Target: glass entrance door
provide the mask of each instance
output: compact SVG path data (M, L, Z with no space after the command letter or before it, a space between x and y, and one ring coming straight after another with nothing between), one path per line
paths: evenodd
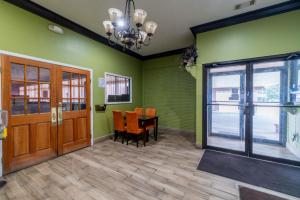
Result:
M208 72L208 79L207 112L208 119L207 128L207 145L218 148L223 148L236 151L243 152L245 151L245 119L243 111L245 100L245 72L246 66L242 65L243 66L233 66L221 68L211 69Z
M299 136L300 130L298 127L300 117L298 104L299 104L299 76L299 63L298 59L293 61L283 61L254 63L253 66L253 113L252 136L252 154L258 156L263 156L277 159L281 159L295 161L300 161L300 145Z
M227 65L212 66L205 69L206 85L206 107L204 114L206 121L204 125L205 135L204 142L204 147L219 150L242 154L252 157L266 159L291 164L300 165L300 59L291 59L284 58L273 60L265 60L257 62L253 61L249 62L243 61L244 65Z

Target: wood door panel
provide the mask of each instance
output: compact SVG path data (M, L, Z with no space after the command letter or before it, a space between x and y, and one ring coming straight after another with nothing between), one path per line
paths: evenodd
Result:
M8 110L9 115L8 130L8 135L7 139L3 141L3 148L4 174L12 172L41 162L54 157L89 146L90 144L90 107L90 73L89 71L59 66L53 64L36 61L12 56L0 55L0 59L2 66L2 109ZM69 106L72 110L62 112L62 124L56 123L52 124L52 108L58 109L59 102L63 102L62 99L63 72L69 72L71 76L69 84L71 94L75 91L70 99L71 106ZM58 114L55 119L58 120ZM78 90L77 98L76 93Z
M2 72L2 109L8 110L9 115L8 130L8 137L3 143L4 174L30 166L53 157L57 156L57 126L51 126L51 114L50 110L45 108L56 107L56 85L56 73L55 66L52 64L21 58L10 56L2 56L3 65ZM50 91L50 96L43 96L42 100L40 96L42 89L45 91ZM15 103L17 99L21 99L24 104L13 105L11 102ZM18 109L22 106L23 112L20 113L13 109ZM11 86L17 82L22 86L13 87ZM13 63L19 63L19 66L14 65Z
M24 126L19 126L13 127L12 131L13 139L13 156L16 157L23 156L30 153L29 149L30 145L29 126L27 125L22 125Z
M46 122L42 123L38 123L36 126L36 150L38 151L51 148L51 126L49 122Z
M77 121L77 136L78 140L86 139L87 137L87 118L78 118Z
M58 67L57 70L57 98L59 103L64 102L72 102L72 106L68 108L70 109L77 108L77 110L68 110L66 106L62 112L63 124L58 126L58 151L59 155L60 155L86 147L90 145L90 75L89 71L81 70L68 67ZM79 95L72 95L73 91L75 91L80 88L85 88L85 96L83 97ZM70 97L63 97L63 92L65 95L65 91L71 91ZM82 107L79 104L79 102L86 102L86 105ZM68 74L68 76L65 75ZM72 89L75 88L75 90Z
M70 143L74 141L74 126L73 119L66 119L68 120L63 120L63 144L65 144Z

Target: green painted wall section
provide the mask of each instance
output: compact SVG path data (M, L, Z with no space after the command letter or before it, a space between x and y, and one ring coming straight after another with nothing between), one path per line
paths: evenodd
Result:
M190 131L195 131L195 91L195 79L190 74L179 68L180 64L180 55L175 55L156 59L148 60L143 62L143 103L144 107L153 107L157 108L157 111L160 118L159 121L159 126L167 128L172 128Z
M113 106L108 106L106 113L98 113L94 112L94 139L113 132L112 115L110 110L114 109L131 110L138 105L142 105L142 70L141 61L104 45L67 29L64 29L66 34L62 35L56 34L48 30L48 25L53 23L49 21L14 6L3 1L0 1L0 49L8 51L32 56L51 60L90 68L94 70L93 80L94 88L94 96L93 98L94 104L104 104L104 89L97 87L97 79L104 76L104 72L110 72L133 77L133 104L124 104Z
M296 51L300 51L300 10L294 11L249 22L211 31L203 33L197 35L197 46L199 53L199 57L198 66L192 70L192 75L196 77L196 140L197 144L202 144L202 125L203 121L202 116L202 69L202 64L221 61L226 61L258 57L272 55L287 53Z

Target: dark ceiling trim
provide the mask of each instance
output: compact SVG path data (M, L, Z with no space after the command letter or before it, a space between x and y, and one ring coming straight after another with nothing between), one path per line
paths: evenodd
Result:
M104 37L92 31L91 31L84 27L60 15L29 0L4 0L7 2L26 10L37 15L53 22L80 34L81 34L89 38L104 44L110 47L118 50L124 53L134 57L141 60L144 57L139 54L127 49L123 51L123 47L120 45L110 46L108 43L107 38Z
M200 25L192 27L190 29L194 35L194 36L198 33L200 33L210 31L216 29L222 28L233 25L251 21L262 18L287 12L294 10L300 9L300 1L298 0L291 0L289 1L271 6L257 10L238 15L231 17L215 21Z
M185 49L186 48L180 48L182 49L178 49L164 52L156 54L149 55L147 56L143 56L143 59L141 60L148 60L157 58L169 56L173 55L182 54Z

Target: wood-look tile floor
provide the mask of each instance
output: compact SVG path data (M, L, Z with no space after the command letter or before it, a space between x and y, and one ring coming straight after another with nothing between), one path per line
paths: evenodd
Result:
M5 200L9 199L14 200L29 200L33 199L40 200L116 200L168 200L175 199L186 200L190 199L205 200L234 200L239 199L237 181L232 180L196 170L199 161L204 151L195 148L193 144L193 138L185 134L181 134L165 132L161 134L158 142L151 142L145 147L141 146L137 149L135 144L128 145L108 140L96 144L92 147L86 148L60 157L26 169L13 173L6 176L8 183L5 187L0 190L0 199ZM286 195L278 194L284 197ZM291 196L287 199L293 199Z

